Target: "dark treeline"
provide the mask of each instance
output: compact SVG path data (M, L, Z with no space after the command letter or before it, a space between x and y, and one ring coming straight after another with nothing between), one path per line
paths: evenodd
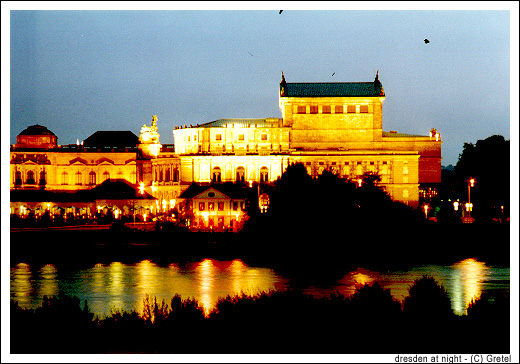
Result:
M449 216L451 205L450 201L457 200L466 202L468 198L467 180L471 177L476 179L476 184L471 190L471 201L473 205L472 215L479 223L490 223L499 221L507 222L510 215L511 206L510 195L510 141L499 135L494 135L482 140L479 140L475 143L464 143L462 152L455 167L450 166L442 171L442 182L440 186L439 194L446 204L443 213Z
M183 300L176 294L169 304L145 297L142 313L116 311L101 320L90 313L86 301L82 308L78 299L64 296L46 298L38 309L22 309L11 300L11 353L251 353L505 353L509 353L509 298L507 294L483 295L469 306L467 316L457 316L452 312L449 299L444 289L430 277L423 277L412 285L409 295L402 305L394 300L388 291L376 284L359 287L351 298L337 294L318 299L296 291L272 292L251 297L228 297L219 301L216 310L206 318L195 300Z
M469 224L453 223L453 219L444 219L436 223L426 220L423 213L402 203L394 201L377 186L378 176L365 175L360 186L355 182L345 180L326 170L316 179L310 179L303 164L290 165L270 192L271 203L267 214L252 214L242 233L243 246L238 246L247 264L268 264L282 274L301 277L308 275L314 277L321 273L329 278L335 278L344 273L345 267L355 268L360 266L376 270L415 266L423 264L450 264L470 256L507 265L509 264L509 227L505 225ZM489 249L489 241L495 241L494 249Z

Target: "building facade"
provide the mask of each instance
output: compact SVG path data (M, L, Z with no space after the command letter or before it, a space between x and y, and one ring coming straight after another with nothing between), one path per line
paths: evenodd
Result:
M417 208L421 191L431 193L440 182L441 170L441 145L440 134L433 128L428 135L412 135L383 130L383 105L385 93L377 74L374 82L338 83L287 83L283 75L279 91L279 102L282 118L252 119L223 119L200 125L177 127L173 130L176 154L180 159L181 181L191 183L247 182L270 183L280 177L289 164L304 163L309 175L315 178L325 170L331 170L346 179L357 180L366 173L373 173L380 176L379 184L393 199Z
M153 115L151 125L143 125L138 138L130 131L98 131L81 143L74 145L58 146L56 135L43 126L34 125L21 132L10 152L10 190L42 190L64 192L90 190L107 180L125 181L156 199L155 212L171 211L182 194L193 183L208 185L229 182L242 184L271 183L277 180L292 163L303 163L311 177L316 178L325 170L329 170L348 180L357 180L367 173L378 174L380 186L395 200L418 208L421 199L436 194L436 186L441 180L441 135L433 128L428 135L413 135L383 130L383 107L385 92L377 74L373 82L327 83L287 83L283 73L278 92L281 118L249 119L222 119L199 125L174 127L174 145L161 145L157 128L157 117Z

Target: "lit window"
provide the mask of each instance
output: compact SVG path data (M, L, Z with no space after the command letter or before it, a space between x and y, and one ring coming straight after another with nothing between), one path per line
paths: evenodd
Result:
M96 183L96 173L92 171L92 172L89 173L89 185L95 185Z
M213 202L209 202L208 205L208 211L214 211L214 204Z
M318 112L318 105L310 105L310 114L317 114Z
M304 105L298 105L297 112L299 114L305 114L306 112L306 106Z
M336 105L335 108L335 113L338 114L342 114L343 112L343 105Z
M205 204L204 202L200 202L199 205L199 211L204 211L205 209Z
M217 141L221 141L222 139L222 135L220 134L216 134L215 136L215 140Z
M75 184L77 185L81 185L82 183L82 176L81 172L78 171L75 175Z
M218 211L223 211L224 209L224 203L222 202L218 202Z
M329 105L323 105L322 109L322 113L325 114L330 114L331 112L331 106Z
M267 141L267 134L261 134L261 140L263 141Z
M62 175L62 185L67 185L68 183L68 174L67 172L63 172Z
M360 105L360 113L368 113L368 105Z
M238 137L239 142L240 141L244 141L244 134L239 134Z
M354 105L348 105L347 108L347 113L356 113L356 106Z

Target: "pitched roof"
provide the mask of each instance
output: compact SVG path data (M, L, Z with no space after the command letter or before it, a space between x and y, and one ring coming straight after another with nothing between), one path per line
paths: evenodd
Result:
M10 191L10 202L44 202L48 201L57 202L92 202L96 200L113 200L150 199L155 200L156 198L145 192L142 194L127 181L123 180L107 180L91 190L83 190L72 192L65 192L42 190L16 190Z
M138 137L130 131L96 131L96 132L84 140L84 147L111 148L134 148L138 143Z
M328 96L335 97L348 96L346 97L360 96L364 97L375 96L384 96L384 92L380 82L357 82L353 83L286 83L283 97L326 97Z
M266 121L266 119L250 119L238 118L236 119L221 119L212 121L198 126L201 127L207 128L212 127L225 127L228 125L233 125L236 127L249 127L253 126L260 127L271 127L274 125Z
M226 183L222 184L212 184L211 186L205 185L191 184L180 196L180 198L187 199L193 198L207 190L212 188L233 199L246 199L248 192L248 188L239 186L235 184L231 183Z
M125 180L112 180L108 179L102 183L91 190L90 191L92 195L93 199L108 199L112 200L129 199L157 199L149 194L145 192L141 194L136 187Z

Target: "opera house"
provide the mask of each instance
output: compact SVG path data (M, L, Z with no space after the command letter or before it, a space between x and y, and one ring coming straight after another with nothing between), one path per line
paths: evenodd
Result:
M357 180L367 173L379 174L379 186L387 192L392 199L416 207L436 194L436 186L441 180L441 136L433 127L427 135L414 135L383 130L383 105L385 93L378 76L371 82L327 83L287 83L283 74L278 91L281 118L249 119L222 119L199 125L178 126L173 129L174 145L161 145L157 128L157 117L153 116L151 126L143 125L138 137L130 131L97 131L80 144L63 146L58 144L56 135L43 126L35 125L23 130L17 137L17 143L11 146L10 163L11 213L20 215L25 209L43 211L50 206L60 205L54 201L28 201L31 190L36 199L41 199L42 190L53 194L56 201L64 201L72 192L93 190L102 183L122 182L134 188L140 217L146 212L150 218L161 213L170 214L174 209L189 210L191 228L237 229L237 221L243 221L244 194L238 191L253 185L274 183L290 164L303 163L309 175L315 178L325 170L330 170L348 180ZM117 203L104 201L101 207L96 196L91 195L84 213L87 217L102 208L116 210L119 214L136 214L136 200L128 197ZM220 200L209 201L211 197L219 196ZM237 191L232 191L229 185L234 185Z

